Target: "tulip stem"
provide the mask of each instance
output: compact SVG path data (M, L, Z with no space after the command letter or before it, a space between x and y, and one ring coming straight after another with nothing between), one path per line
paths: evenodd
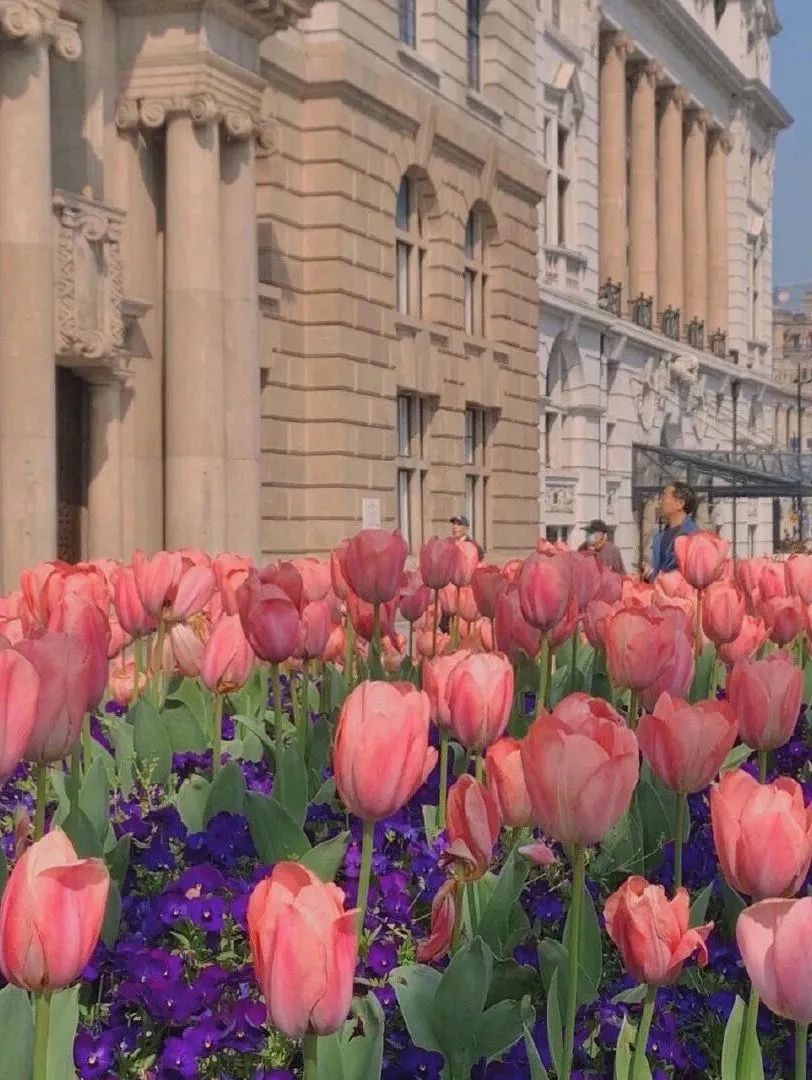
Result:
M357 902L358 912L358 931L359 943L362 936L368 899L374 842L374 822L364 821L363 825L361 859Z
M282 747L281 730L282 709L280 667L278 662L272 662L271 667L271 672L273 691L274 715L274 729L273 750L275 769L278 774L280 768Z
M578 633L577 626L571 641L571 666L569 674L569 689L571 693L577 691L577 667L578 645Z
M131 704L135 706L140 696L140 675L144 667L143 658L143 643L141 637L136 637L134 643L134 677L133 690Z
M630 1080L644 1080L646 1075L645 1068L646 1052L655 1005L657 986L648 985L643 1010L635 1044L635 1048Z
M695 633L695 654L697 661L702 652L703 631L702 624L703 590L698 590L697 595Z
M35 994L35 1027L34 1054L32 1080L47 1080L48 1048L50 1013L51 992L42 991Z
M221 767L222 749L222 729L223 695L216 692L214 696L213 717L212 752L212 774L215 778Z
M310 1033L304 1036L302 1045L303 1059L303 1080L316 1080L318 1073L317 1059L318 1043L318 1036L314 1034Z
M373 621L372 638L369 659L369 677L376 680L382 678L383 674L382 664L380 602L373 603Z
M475 774L476 780L480 783L484 783L484 757L482 752L475 754Z
M738 1049L736 1074L737 1080L750 1080L751 1066L751 1047L757 1043L757 1033L756 1029L759 1001L759 995L751 983L751 990L742 1027Z
M40 762L35 765L36 791L36 801L34 823L34 841L42 839L45 829L45 812L48 793L48 767L46 763Z
M757 754L760 782L766 785L768 776L768 751L760 749Z
M441 728L440 735L440 767L438 807L438 828L441 832L446 826L446 805L447 799L448 775L449 732Z
M345 645L344 668L344 679L345 689L349 690L353 680L353 661L355 645L355 629L348 611L346 616L345 625Z
M89 770L92 763L93 749L93 742L91 734L90 719L90 713L85 713L82 723L82 732L81 736L82 748L82 754L83 774L86 775Z
M309 667L310 661L305 658L302 664L302 678L299 690L299 696L297 720L297 736L301 750L303 759L306 751L307 732L309 725L309 690L310 680Z
M809 1027L809 1023L802 1023L798 1022L795 1026L795 1080L806 1080L808 1075L807 1067L808 1031Z
M686 799L683 794L677 792L676 799L675 826L674 873L674 889L679 889L682 885L683 839L685 820Z
M432 659L436 656L437 650L437 638L439 614L439 589L434 589L434 596L433 622L432 639Z
M153 678L153 684L156 700L157 707L160 709L163 703L163 663L164 645L166 630L166 624L162 618L159 622L152 656Z
M630 693L628 713L628 724L632 731L637 731L639 709L638 700L638 691L631 688Z
M569 938L567 1005L563 1067L561 1080L570 1080L573 1065L575 1024L578 994L579 952L583 898L585 883L586 852L583 845L575 844L572 851L573 873L571 908L571 930Z
M546 709L548 704L552 669L552 652L546 632L542 637L539 658L539 684L537 710Z

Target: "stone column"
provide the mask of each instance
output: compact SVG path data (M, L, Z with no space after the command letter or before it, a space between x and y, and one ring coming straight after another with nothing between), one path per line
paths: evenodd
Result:
M168 547L197 546L213 554L224 549L226 533L222 262L221 239L219 117L213 99L205 96L191 100L189 110L169 115L166 134L165 441L165 541Z
M121 422L122 386L115 372L110 371L89 377L89 432L87 545L89 558L120 558L124 556L122 549L122 525L121 502L122 497Z
M654 297L656 311L657 285L657 200L656 137L656 86L660 68L655 62L647 61L634 67L631 100L631 166L629 172L629 296L632 300L641 294Z
M0 8L0 258L0 491L3 509L0 518L0 570L5 588L16 588L22 568L55 557L57 521L54 293L49 51L51 39L62 58L78 58L82 45L73 27L58 20L46 23L37 11L20 1Z
M226 114L224 127L227 138L222 147L221 208L223 286L226 527L226 545L229 551L249 555L258 560L261 556L260 465L260 365L256 195L254 125L248 113Z
M684 158L684 302L683 327L696 317L703 322L707 320L708 273L707 258L707 158L706 141L708 114L698 110L687 113Z
M600 285L609 280L624 283L624 292L628 284L626 261L627 238L626 189L627 166L626 159L626 61L629 41L618 33L612 32L603 36L601 43L599 130L599 211Z
M727 185L727 157L732 145L729 135L723 132L716 132L711 136L707 176L708 246L708 332L712 333L718 330L728 331L728 299L729 291L727 218L728 214Z
M681 87L669 87L663 91L659 121L658 214L658 292L660 312L670 307L681 311L684 305L683 238L683 108L687 101L687 92Z

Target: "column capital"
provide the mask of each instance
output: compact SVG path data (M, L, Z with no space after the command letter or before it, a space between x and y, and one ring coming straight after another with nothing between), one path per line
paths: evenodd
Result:
M719 149L726 155L732 151L734 143L733 137L727 130L721 129L716 129L710 133L711 143L711 149Z
M115 112L116 127L123 132L140 130L148 133L162 129L173 116L189 115L196 127L213 123L222 124L226 138L241 141L256 138L259 148L267 153L276 149L277 140L276 127L270 120L251 111L223 104L215 95L207 92L187 97L137 99L130 97L120 99Z
M711 114L706 110L702 108L685 110L685 119L687 128L689 133L696 128L706 134L712 119Z
M0 0L0 36L25 45L43 41L47 42L59 57L66 60L78 60L82 53L82 43L76 24L58 16L58 7L47 0Z
M630 38L620 31L613 30L601 35L600 44L600 48L601 58L604 59L613 52L624 62L627 60L633 44Z
M681 110L685 109L689 104L691 99L691 95L687 88L681 85L675 85L664 85L659 88L662 102L666 104L674 103Z
M664 75L664 68L659 62L653 59L643 59L645 60L634 61L629 65L629 69L631 77L635 85L642 80L648 81L655 88L662 79Z

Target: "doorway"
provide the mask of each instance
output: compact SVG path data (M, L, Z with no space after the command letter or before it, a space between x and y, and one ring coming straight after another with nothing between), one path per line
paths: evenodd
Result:
M69 368L56 367L56 396L57 510L57 558L72 563L81 561L86 551L88 464L89 401L88 384Z

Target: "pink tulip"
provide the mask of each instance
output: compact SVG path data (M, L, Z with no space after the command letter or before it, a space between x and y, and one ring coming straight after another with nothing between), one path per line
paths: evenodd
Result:
M498 808L500 817L506 826L517 828L523 828L532 824L532 810L523 771L519 740L504 736L488 747L486 759L486 772L488 788Z
M483 618L494 619L497 600L506 587L506 581L499 567L492 565L480 564L474 571L471 582L476 605Z
M349 541L345 539L340 545L331 552L330 559L330 564L332 588L339 600L346 601L347 597L348 588L345 571L345 565L346 553Z
M764 621L770 640L781 646L790 644L804 628L804 619L805 609L800 599L796 596L782 598L778 597L762 601L760 608L760 613Z
M20 653L10 648L2 648L0 652L0 784L4 783L14 771L24 756L36 722L39 687L39 675L34 666Z
M742 911L737 921L736 932L737 943L748 975L758 996L773 1013L802 1025L812 1023L812 973L808 959L812 950L812 896L796 900L767 899Z
M52 611L49 621L49 629L64 632L81 641L88 653L89 668L87 694L89 707L94 707L100 702L106 688L108 665L108 652L111 636L110 623L106 614L93 601L85 590L84 592L67 592Z
M396 599L400 580L408 552L408 546L400 533L379 529L365 529L350 539L346 549L344 572L348 584L360 598L370 604L386 603Z
M247 919L252 961L256 977L266 1003L269 1023L288 1038L297 1039L307 1034L328 1035L342 1027L350 1008L358 950L357 931L357 910L344 911L344 893L336 885L325 883L310 870L298 863L278 862L269 876L255 887L249 899Z
M577 632L579 619L578 603L576 598L573 594L570 599L569 607L563 619L553 627L548 636L549 645L552 650L559 648L564 642L569 640Z
M213 627L205 644L200 664L200 679L208 689L217 693L229 693L243 686L248 679L254 663L254 655L250 645L243 631L238 615L223 615Z
M124 660L120 657L110 664L108 675L108 688L111 698L118 703L128 707L132 702L135 693L136 671L134 660L130 659ZM138 676L139 693L147 687L147 677L145 672L141 671Z
M55 631L48 631L35 638L23 639L15 649L32 664L39 677L39 689L36 701L36 717L25 750L24 759L38 763L49 763L61 760L70 754L80 736L83 717L88 707L88 685L90 674L90 657L81 641L69 635Z
M614 604L620 601L622 597L622 588L623 576L600 563L601 583L597 595L594 599L610 604Z
M672 985L681 973L686 960L696 955L699 966L706 966L708 959L706 942L714 923L690 928L690 897L686 889L678 888L673 899L669 900L662 885L651 884L640 876L631 876L605 901L604 912L607 933L620 951L625 968L638 982L652 986Z
M284 590L275 585L262 583L257 572L253 570L236 592L239 615L245 635L257 657L273 663L280 663L291 657L298 641L300 625L299 609Z
M142 551L136 551L133 556L132 566L136 587L143 606L147 614L156 620L161 619L165 609L171 602L177 591L183 571L182 557L179 552L160 551L151 558L147 558Z
M424 582L430 590L440 590L451 583L458 557L457 543L452 537L445 537L433 536L422 545L420 553L420 571Z
M696 591L686 580L678 570L662 572L657 575L654 584L655 593L660 593L671 600L676 598L693 600L696 595Z
M498 807L488 788L469 774L464 774L449 788L447 804L447 834L449 842L447 857L461 868L466 879L473 880L484 876L493 858L493 849L501 828L501 820Z
M740 634L745 614L745 605L744 598L736 587L724 581L718 581L709 586L704 592L702 610L702 627L706 636L714 645L719 646L732 642Z
M536 865L541 866L545 866L552 865L558 861L556 855L548 845L540 841L533 842L533 843L519 846L518 850L521 855Z
M254 567L253 560L247 557L239 556L226 553L222 553L215 558L212 565L217 589L220 595L223 611L229 615L238 615L238 608L236 594L237 590L244 582Z
M770 784L761 784L742 769L724 774L717 786L711 789L710 803L714 842L724 876L734 888L756 900L794 895L802 887L812 861L812 807L805 808L803 790L796 781L783 777Z
M458 612L461 620L470 624L477 620L479 615L472 587L469 584L459 588L457 606Z
M204 653L205 644L209 633L208 623L204 620L196 620L196 625L180 622L171 624L166 639L171 647L170 671L175 668L183 677L195 678L199 676Z
M764 557L741 559L734 560L734 577L745 597L749 614L755 614L761 594L761 584L766 568L770 564L770 560Z
M368 642L372 640L374 628L374 606L361 599L351 590L348 595L347 604L352 624L358 637ZM381 638L390 637L395 631L396 599L389 602L381 604L379 608L380 630Z
M583 692L575 692L565 696L552 711L552 716L563 724L572 732L576 732L585 727L589 730L593 721L600 720L607 720L618 725L625 726L625 719L607 702L601 698L593 697Z
M291 561L280 561L265 565L258 572L258 576L262 585L271 585L284 592L299 611L305 602L304 582L298 569Z
M455 666L448 677L446 690L451 730L458 741L470 751L479 752L499 738L506 729L512 705L514 689L514 677L512 665L503 653L481 653L471 655Z
M337 790L348 811L369 823L389 817L406 804L425 781L437 762L437 751L428 744L430 704L427 695L406 683L364 682L351 692L342 707L335 735L333 763Z
M299 659L313 659L321 657L328 642L332 627L330 608L328 603L323 599L310 602L304 604L301 612L300 633L293 655Z
M119 571L114 581L113 602L121 626L134 638L141 638L157 628L157 619L147 613L137 586L134 566L124 566Z
M722 576L729 556L729 543L714 532L702 530L694 533L678 535L674 543L674 548L680 571L688 583L695 589L703 590Z
M653 709L662 694L666 693L675 698L685 699L693 686L696 667L694 647L692 639L682 631L673 634L671 656L657 679L649 686L640 691L640 703L644 709Z
M530 658L534 658L539 652L541 636L540 631L528 623L522 613L518 589L514 586L509 586L497 598L494 624L495 645L515 663L522 652Z
M423 676L423 688L430 701L430 715L433 722L439 727L448 730L451 725L447 692L449 677L456 666L472 654L467 650L458 650L447 655L440 655L426 661L422 668Z
M792 555L784 564L785 578L787 590L790 594L799 598L804 605L812 604L812 555Z
M398 597L398 604L401 615L407 622L414 623L425 613L431 601L431 591L424 583L419 573L415 571L404 573L401 580Z
M80 859L64 832L55 828L25 851L13 868L0 903L0 969L8 982L32 992L61 990L77 980L93 954L102 928L110 881L106 865L99 859Z
M605 634L607 665L611 677L616 686L637 690L645 689L661 676L669 660L673 642L664 615L655 607L625 607L606 620Z
M299 559L293 560L293 564L299 572L303 582L303 597L305 601L312 602L323 600L332 589L330 564L313 557Z
M454 541L455 551L455 558L452 566L451 583L458 587L466 586L470 584L474 573L479 562L479 551L476 545L470 541L462 539Z
M508 586L517 584L524 564L524 560L518 559L512 559L503 565L501 572Z
M592 551L580 551L572 553L572 585L578 613L582 613L590 602L596 599L601 588L602 582L601 564Z
M745 615L740 633L732 642L722 645L719 650L720 659L729 666L740 660L751 659L767 640L767 633L766 628L762 620L749 615Z
M693 705L664 693L659 699L652 713L644 714L640 720L637 733L641 751L655 774L666 787L685 795L702 791L717 775L738 734L738 726L734 712L727 702L714 699L699 702Z
M583 614L583 627L585 635L590 644L595 650L605 648L605 633L607 620L620 609L620 604L610 604L600 600L594 600L587 604Z
M570 558L561 554L550 556L533 554L525 562L519 578L518 589L521 611L525 620L544 634L551 630L562 621L569 608L572 591L572 564Z
M607 718L593 716L583 719L575 731L556 715L543 714L535 720L521 746L522 761L535 822L550 836L563 843L590 845L598 842L613 828L628 809L639 775L639 752L636 737L631 730Z
M432 903L430 936L425 940L420 942L417 949L417 958L420 963L428 963L440 959L448 953L452 945L456 915L458 884L454 878L450 878L440 888L436 894Z
M330 663L342 666L344 661L346 648L346 633L343 626L339 625L333 625L323 653L323 659L325 664Z
M803 687L803 674L786 653L777 652L760 661L743 660L735 663L727 680L727 696L739 722L740 737L747 745L759 750L772 750L788 742L795 728L800 710Z

